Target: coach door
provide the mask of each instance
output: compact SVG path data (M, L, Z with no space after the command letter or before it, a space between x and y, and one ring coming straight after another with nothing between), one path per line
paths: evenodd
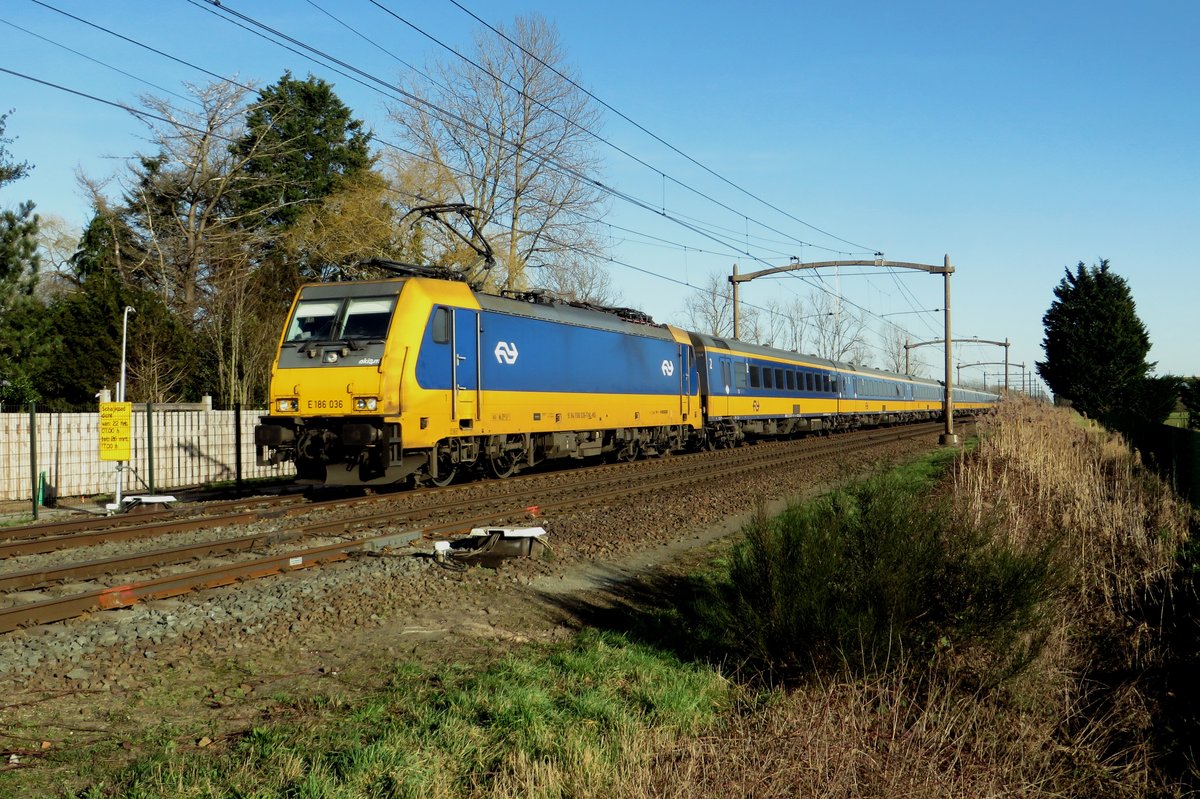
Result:
M460 429L472 429L474 420L479 418L481 399L480 321L478 312L464 309L453 309L452 361L452 413L458 421Z
M710 413L717 416L728 416L730 404L729 399L734 392L732 359L728 356L718 356L716 367L711 375L710 384L712 388L712 394L710 398Z
M677 359L679 372L680 410L681 418L686 421L691 418L692 410L690 406L691 400L691 382L694 352L690 346L678 345L678 355Z

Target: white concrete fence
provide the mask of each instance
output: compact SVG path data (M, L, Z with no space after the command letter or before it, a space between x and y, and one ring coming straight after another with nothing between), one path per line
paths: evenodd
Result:
M235 410L212 410L211 398L205 397L203 403L153 404L149 424L145 404L133 403L130 460L124 475L124 494L147 493L152 473L155 492L236 480ZM99 411L88 413L36 412L36 475L30 476L30 414L26 411L0 413L0 501L31 500L34 483L44 475L44 496L47 503L56 498L110 494L115 490L116 462L99 460ZM291 477L292 466L262 467L255 464L254 430L263 409L241 410L241 478Z

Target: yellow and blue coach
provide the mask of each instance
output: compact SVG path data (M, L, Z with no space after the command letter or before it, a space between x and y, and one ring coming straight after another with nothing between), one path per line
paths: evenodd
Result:
M937 418L943 411L944 387L940 382L832 361L812 356L692 332L691 337L698 361L707 428L707 441L716 446L731 446L748 439L903 423ZM970 415L992 406L999 399L995 394L955 388L956 415Z

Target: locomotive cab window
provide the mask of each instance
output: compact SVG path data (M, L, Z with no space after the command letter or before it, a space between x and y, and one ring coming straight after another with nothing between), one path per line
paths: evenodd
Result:
M395 297L385 298L350 298L347 303L340 338L386 339L395 303Z
M396 302L396 297L349 297L347 298L301 300L297 305L288 329L286 343L309 341L336 341L344 339L385 339Z
M303 300L298 303L289 328L285 342L298 342L310 340L328 340L331 336L334 324L340 304L339 300Z

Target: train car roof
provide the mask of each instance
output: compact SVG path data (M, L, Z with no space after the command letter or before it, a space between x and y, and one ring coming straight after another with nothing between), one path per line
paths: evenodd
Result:
M813 355L787 350L782 350L735 339L718 337L707 334L691 332L691 336L706 347L727 350L732 352L764 357L784 359L795 359L799 358L815 365L833 369L849 369L853 367Z
M814 365L862 376L876 377L883 379L901 380L906 382L921 383L941 387L943 383L937 380L896 373L867 366L831 360L816 355L774 348L734 339L727 339L705 334L692 332L691 336L705 346L751 355L781 359L801 359Z
M356 297L388 295L399 293L405 281L404 279L385 279L381 280L310 283L303 284L298 292L307 299L321 299L341 297Z
M529 299L498 296L476 291L474 295L482 308L511 315L652 338L675 340L667 326L655 323L647 316L631 309L609 309L582 307L545 296L529 295Z
M674 340L674 336L666 325L657 324L647 315L632 309L617 308L585 307L533 292L527 293L522 298L494 295L475 290L470 290L481 308L511 315L652 338ZM410 280L430 281L438 278L412 276L363 281L345 281L304 284L301 288L302 295L309 298L355 297L399 293L403 285Z

